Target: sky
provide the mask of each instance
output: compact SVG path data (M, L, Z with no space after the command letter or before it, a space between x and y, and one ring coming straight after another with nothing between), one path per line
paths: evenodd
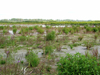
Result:
M58 19L62 19L60 20L64 19L79 20L100 20L100 0L0 0L0 19L8 19L15 18L30 19L54 19L52 20Z

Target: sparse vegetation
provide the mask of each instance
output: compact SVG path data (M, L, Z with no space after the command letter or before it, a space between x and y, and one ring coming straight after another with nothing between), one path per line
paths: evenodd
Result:
M45 54L51 54L53 51L53 47L51 46L46 46L45 49Z
M95 67L96 63L97 63L97 66L99 66L100 58L99 54L100 36L99 37L100 31L99 33L100 29L99 26L91 26L92 22L89 26L87 22L84 25L84 22L77 24L76 22L66 22L65 21L64 26L59 25L59 24L63 24L63 22L54 22L50 21L52 22L44 22L48 25L43 26L41 25L35 24L35 26L29 25L30 23L30 21L28 25L21 26L17 26L16 23L14 25L10 26L0 26L0 74L3 75L11 74L12 75L55 75L62 75L66 74L70 75L76 75L76 73L80 73L80 75L92 73L97 75L96 69L98 72L98 67ZM85 53L85 56L80 54L79 53L75 54L76 52L79 52L83 54ZM88 66L87 66L88 64L93 65L95 66ZM13 32L15 34L11 34L9 31ZM72 24L70 25L66 25L66 23ZM67 54L65 53L70 53L69 55L65 56ZM70 55L71 53L72 53L76 55ZM96 46L99 49L95 49ZM89 53L88 52L93 52L91 54ZM92 68L93 68L93 72L92 72ZM86 52L84 51L89 51L87 52ZM58 64L58 66L55 65ZM68 61L67 63L65 62ZM87 71L82 71L85 70ZM2 57L1 55L2 53ZM60 58L61 56L61 60ZM74 60L74 64L73 62ZM89 60L89 64L88 62Z

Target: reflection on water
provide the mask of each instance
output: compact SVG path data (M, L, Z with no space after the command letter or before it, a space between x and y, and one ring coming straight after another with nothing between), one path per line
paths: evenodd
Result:
M13 31L11 30L9 30L9 33L13 35Z
M21 26L26 27L36 26L36 25L16 25L17 27L19 26L23 27ZM53 27L65 27L65 25L57 25L55 26L51 26ZM10 26L11 27L15 25L0 25L1 26ZM47 25L38 25L39 26L46 27ZM70 27L70 25L67 26ZM52 25L48 25L49 26L50 26Z
M70 25L52 25L54 26L50 25L45 25L39 24L38 26L46 27L46 26L59 27L73 27ZM30 27L38 25L36 24L37 25L34 24L32 25L15 25L15 26L20 27L18 26L23 27ZM10 27L14 26L14 25L0 25L1 26L10 26ZM79 25L81 26L79 27L85 27L83 26Z

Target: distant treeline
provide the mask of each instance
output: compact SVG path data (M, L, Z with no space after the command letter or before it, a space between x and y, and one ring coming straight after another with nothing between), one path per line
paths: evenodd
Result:
M54 22L40 22L36 21L32 22L28 21L24 21L26 22L0 22L0 24L39 24L52 25L100 25L100 21L98 22L91 21L81 22L56 22L58 21Z
M47 19L18 19L15 18L11 19L6 19L0 20L0 24L39 24L52 25L100 25L100 21L95 21L87 20L89 21L79 20L71 20L67 19L63 20L54 20L50 19L46 20Z

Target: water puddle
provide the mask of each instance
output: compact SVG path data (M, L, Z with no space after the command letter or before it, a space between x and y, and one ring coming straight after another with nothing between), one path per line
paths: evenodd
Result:
M67 53L72 54L76 54L78 52L85 55L85 52L88 51L91 53L92 50L87 50L86 47L82 46L78 46L73 48L74 49L70 49L70 47L64 45L61 50L60 52L59 52L55 50L54 50L53 54L57 55L59 59L60 55L61 56L65 57ZM16 51L18 52L12 52L12 55L15 60L14 62L18 62L18 60L20 60L26 62L25 55L27 54L27 50L22 49L20 50ZM43 54L43 50L41 49L35 49L31 51L35 52L38 56L40 59L43 55L41 54ZM4 49L0 49L0 56L2 54L5 59L6 55L4 51ZM97 47L99 55L100 53L100 46L94 46L92 49L94 48L95 50Z
M13 35L14 35L14 34L12 30L9 30L8 32Z
M54 25L56 26L49 25L45 25L39 24L38 26L46 27L46 26L59 27L73 27L70 25ZM32 25L16 25L18 28L18 26L23 27L28 27L37 26L34 24ZM13 27L15 25L0 25L1 26L8 26ZM85 26L81 26L79 27L83 27Z

